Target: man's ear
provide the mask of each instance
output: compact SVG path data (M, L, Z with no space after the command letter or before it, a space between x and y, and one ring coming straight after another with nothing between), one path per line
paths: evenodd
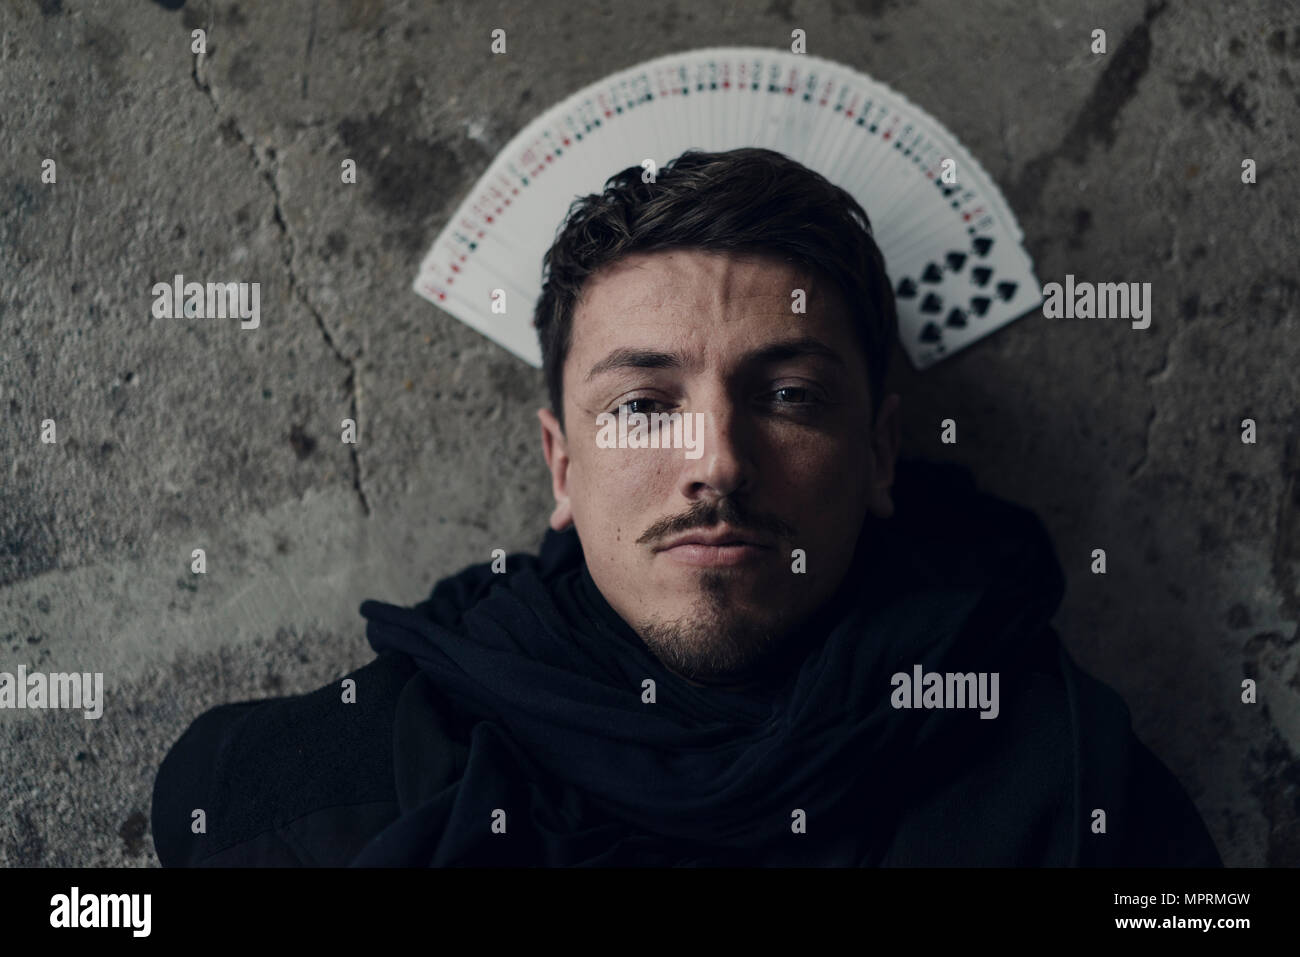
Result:
M556 531L563 531L574 523L568 492L568 476L569 460L563 428L550 410L543 408L538 410L538 417L540 422L543 453L552 477L552 485L556 506L550 518L550 527Z
M889 518L893 516L894 507L890 490L894 481L896 463L901 444L901 416L899 412L901 398L896 392L884 398L872 430L871 445L873 470L868 493L868 512L880 518Z

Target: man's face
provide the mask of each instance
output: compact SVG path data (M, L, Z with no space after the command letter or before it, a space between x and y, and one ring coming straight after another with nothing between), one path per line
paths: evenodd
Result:
M538 412L557 505L550 522L557 531L575 524L593 580L605 598L669 669L688 679L709 684L739 683L832 595L844 577L867 512L886 518L893 512L889 492L898 445L897 395L888 396L873 428L866 362L837 288L813 272L764 256L697 250L667 250L628 256L589 278L574 316L570 348L563 371L565 428L545 409ZM622 404L626 413L682 413L703 424L698 449L612 447L601 441L601 412L617 415ZM806 291L807 312L793 312L795 289ZM671 430L660 428L661 445L670 445Z

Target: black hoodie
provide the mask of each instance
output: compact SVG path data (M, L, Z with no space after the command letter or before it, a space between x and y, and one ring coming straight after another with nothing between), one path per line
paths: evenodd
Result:
M981 493L960 466L903 461L898 468L893 519L867 521L846 579L763 687L743 692L695 687L667 671L602 597L586 567L576 533L547 531L538 555L508 555L504 575L485 562L439 582L429 599L410 609L368 600L361 606L378 659L354 673L355 704L334 684L309 695L222 706L201 716L170 751L155 782L154 841L163 864L856 866L950 866L1220 865L1219 857L1192 803L1168 770L1135 738L1124 702L1073 664L1049 623L1064 592L1063 574L1042 524L1026 510ZM942 696L944 675L983 676L996 694L981 707ZM207 832L191 833L192 808L206 808ZM931 694L903 686L924 674Z

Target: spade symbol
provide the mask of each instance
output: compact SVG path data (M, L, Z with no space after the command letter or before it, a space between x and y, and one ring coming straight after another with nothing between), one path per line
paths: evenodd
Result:
M965 312L958 308L954 307L947 316L945 323L948 327L955 328L964 328L967 324L967 317Z
M978 316L983 316L987 311L991 303L991 299L981 296L972 298L970 305L972 310Z
M942 278L942 269L936 264L931 261L926 267L922 274L922 279L927 282L934 283L940 282Z
M996 288L999 295L1004 301L1009 301L1013 296L1017 288L1017 283L1009 281L1003 281L998 284Z
M982 236L973 240L973 247L976 253L982 257L986 257L993 246L993 241L992 237Z
M934 293L929 293L923 301L920 308L922 312L931 313L936 313L942 310L943 299Z
M939 342L942 337L941 329L932 322L927 322L923 328L919 337L921 341L929 343Z
M905 278L899 285L897 291L897 295L902 298L913 298L917 293L917 288L915 283L909 278Z
M984 266L979 266L972 269L972 280L978 285L982 287L988 283L993 273L991 268Z
M956 251L948 253L946 259L949 268L954 271L960 271L965 263L967 258L966 254Z

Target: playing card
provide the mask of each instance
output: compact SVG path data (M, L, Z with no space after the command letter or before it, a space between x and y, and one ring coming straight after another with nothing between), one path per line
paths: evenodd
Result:
M574 198L600 191L608 176L652 158L657 171L686 149L722 150L755 145L777 150L815 170L853 195L867 212L897 296L902 346L918 369L943 359L1037 306L1042 299L1030 259L1021 246L1021 232L999 188L953 134L905 97L844 64L773 49L711 48L666 56L629 68L573 94L522 129L502 150L453 214L422 261L413 289L535 366L541 363L532 316L542 281L541 262ZM956 183L943 182L944 160L955 162Z

